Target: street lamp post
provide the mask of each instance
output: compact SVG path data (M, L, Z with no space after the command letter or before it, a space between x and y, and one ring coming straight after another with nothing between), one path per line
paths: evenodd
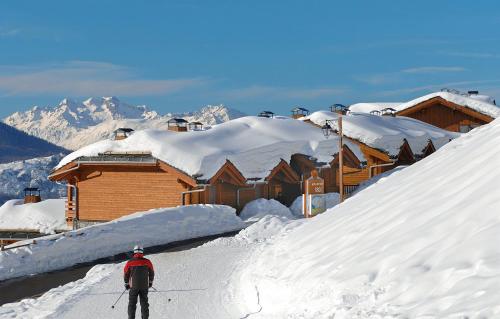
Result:
M327 139L332 132L334 122L337 121L338 126L339 144L339 196L340 202L343 202L344 198L343 172L343 142L342 119L342 115L340 112L338 115L338 120L327 120L325 124L322 128L324 134Z

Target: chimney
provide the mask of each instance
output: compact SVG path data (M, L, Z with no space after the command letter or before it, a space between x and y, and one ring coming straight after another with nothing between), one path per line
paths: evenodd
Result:
M263 111L259 113L258 116L259 117L274 118L274 113L270 111Z
M338 104L338 103L330 106L330 111L333 113L346 114L348 110L348 107L342 104Z
M184 119L180 118L173 118L169 120L168 120L167 124L168 128L168 130L178 132L187 132L187 126L188 122Z
M36 203L41 201L40 190L36 187L28 187L24 189L24 204L31 203Z
M296 119L307 116L310 114L309 110L301 107L296 107L291 110L292 114L292 118Z
M134 133L134 130L130 128L118 128L118 129L114 131L114 140L121 140L125 139L132 134L133 131Z

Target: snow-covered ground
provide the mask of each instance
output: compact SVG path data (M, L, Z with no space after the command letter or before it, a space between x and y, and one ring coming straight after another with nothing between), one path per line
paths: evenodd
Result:
M445 318L500 318L498 294L500 287L500 194L497 190L500 173L497 166L500 161L500 119L456 139L428 157L383 179L315 218L290 221L283 217L265 217L233 238L220 239L195 249L173 254L160 254L152 257L158 272L156 287L160 292L151 294L152 317L191 318ZM122 318L126 312L124 299L114 311L109 308L122 291L122 265L95 266L86 279L50 291L39 299L6 305L0 308L2 318L89 318Z
M56 231L69 230L65 220L65 199L50 199L37 203L32 203L24 204L24 200L13 200L7 201L4 205L0 206L0 230L23 230L40 231L41 233L50 234Z
M500 173L497 166L500 161L500 119L464 135L448 144L431 156L386 178L383 183L378 183L366 189L327 212L309 221L283 238L263 248L244 271L240 280L248 293L248 305L255 299L254 289L258 287L262 310L256 318L500 318L498 295L500 284L500 216L500 193L497 189Z
M144 105L132 106L114 97L93 97L81 102L66 98L61 101L56 107L43 107L35 106L26 112L17 112L4 119L6 123L28 133L69 149L77 149L108 137L119 127L128 127L136 130L150 128L167 129L167 121L173 117L184 118L190 122L198 121L206 125L213 125L246 115L243 113L221 105L207 105L198 111L179 114L170 114L161 115Z
M0 206L7 200L12 199L19 199L23 198L23 189L26 187L38 187L41 192L42 199L55 198L59 198L65 195L65 187L57 184L48 180L48 176L53 167L63 158L62 154L47 157L43 157L9 163L0 164Z
M0 252L0 280L65 268L79 263L91 261L129 251L135 244L140 243L146 247L165 244L177 241L223 233L241 229L246 226L241 219L236 216L234 209L228 206L214 205L195 205L191 206L181 206L174 208L159 209L132 214L112 221L71 231L65 233L37 238L36 244L12 249ZM31 242L31 240L16 243L7 247L13 247Z
M290 221L284 217L268 216L231 238L221 238L191 250L146 256L152 260L156 272L154 286L159 292L151 291L149 295L150 307L150 318L204 318L208 319L231 318L251 318L251 314L259 310L258 302L249 303L244 299L240 288L239 273L252 262L251 258L256 248L268 242L271 238L282 236L301 224L304 220ZM38 299L27 299L17 303L7 304L0 307L0 318L121 318L126 317L128 296L124 295L113 310L111 306L123 290L123 271L124 263L108 265L99 265L90 270L85 278L51 290ZM254 296L257 297L258 291L254 289Z

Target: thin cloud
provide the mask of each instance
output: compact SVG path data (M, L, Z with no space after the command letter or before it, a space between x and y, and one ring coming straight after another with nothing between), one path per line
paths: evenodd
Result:
M394 96L420 92L425 91L437 91L443 88L461 88L463 89L472 86L476 86L486 84L496 83L500 83L500 80L479 80L477 81L468 81L452 82L437 84L433 84L421 86L391 90L382 91L377 94L379 96ZM476 89L476 87L473 88Z
M19 28L14 28L0 27L0 36L1 38L12 37L17 35L21 33L21 29Z
M131 68L104 62L88 61L71 61L65 63L49 65L31 66L0 66L0 92L7 96L39 94L51 94L79 96L98 95L113 95L134 96L170 94L206 83L205 79L197 77L193 78L169 79L144 79L137 76Z
M405 76L411 75L428 74L437 74L441 73L462 72L467 70L463 67L455 66L451 67L443 66L425 66L423 67L417 67L404 69L397 71L385 73L373 74L359 75L353 76L354 79L360 82L372 85L380 85L393 83L397 83L405 79Z
M465 52L455 51L457 52L451 51L440 51L437 53L444 55L458 57L470 58L483 59L493 59L500 58L500 54L496 53L488 52Z
M224 97L232 99L242 99L263 97L271 99L313 99L328 96L332 96L344 93L348 90L344 88L325 87L313 88L301 88L283 87L263 86L255 85L247 87L230 90L223 93Z
M424 67L418 67L405 69L400 72L406 73L417 74L426 74L436 73L457 72L462 72L466 70L465 68L461 67L451 67L431 66L428 66Z

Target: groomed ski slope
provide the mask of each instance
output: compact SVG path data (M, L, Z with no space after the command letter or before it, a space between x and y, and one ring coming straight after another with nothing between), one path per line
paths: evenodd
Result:
M241 284L247 292L247 305L255 299L255 287L259 289L262 312L252 318L500 318L500 292L500 168L500 120L497 120L453 141L429 157L379 182L292 232L287 236L264 248L242 274Z

